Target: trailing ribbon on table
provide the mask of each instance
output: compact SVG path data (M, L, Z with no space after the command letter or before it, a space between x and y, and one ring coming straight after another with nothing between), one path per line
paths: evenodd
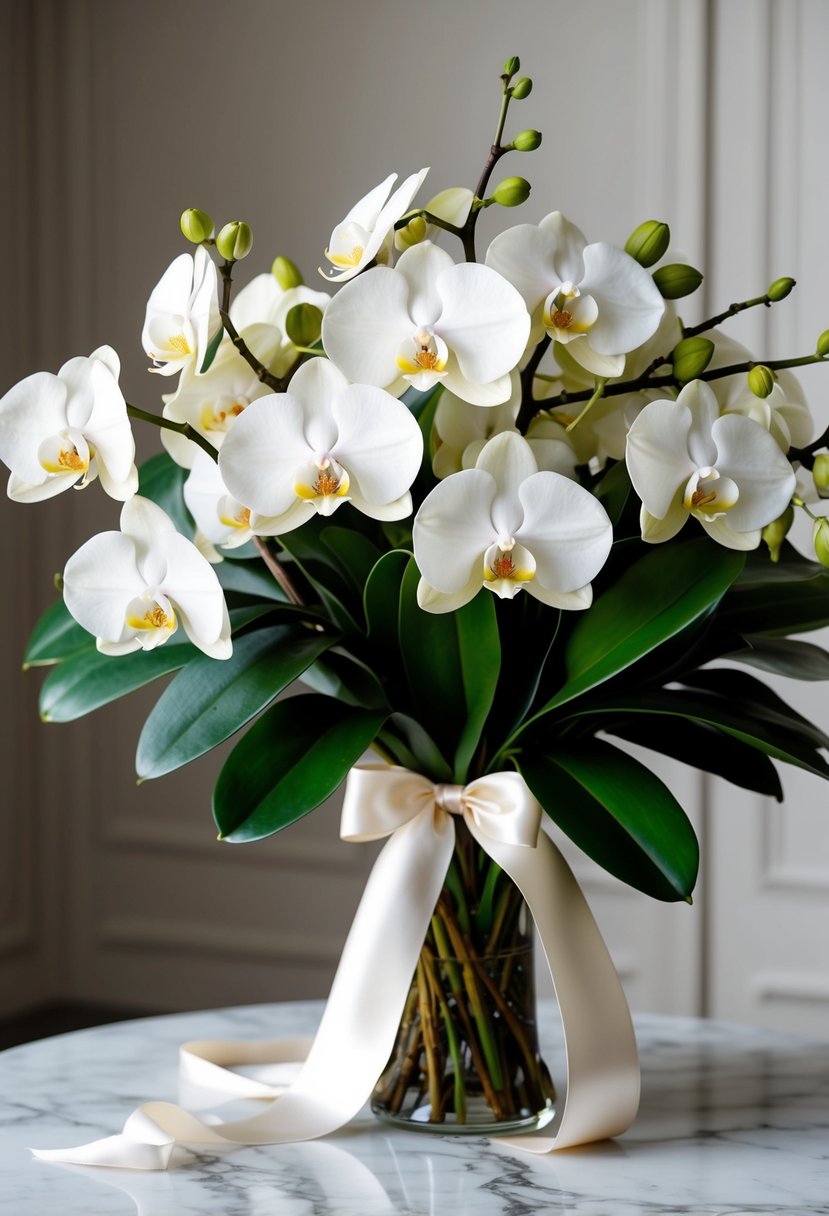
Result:
M521 890L536 924L557 995L566 1049L566 1089L546 1130L503 1138L498 1141L536 1154L619 1135L633 1122L639 1104L639 1071L637 1049L628 1007L615 969L582 892L557 847L541 829L542 809L518 773L500 771L464 785L436 785L421 775L393 766L357 766L348 774L340 833L346 841L388 839L372 870L346 942L319 1029L309 1049L307 1040L277 1040L265 1043L191 1042L180 1048L181 1079L234 1096L272 1099L267 1109L248 1119L208 1124L174 1103L146 1102L128 1118L122 1133L74 1149L32 1150L42 1160L137 1169L166 1169L176 1143L267 1144L316 1139L347 1124L367 1101L390 1056L418 957L452 857L455 837L452 815L462 815L473 837ZM232 1073L227 1065L271 1064L268 1082Z

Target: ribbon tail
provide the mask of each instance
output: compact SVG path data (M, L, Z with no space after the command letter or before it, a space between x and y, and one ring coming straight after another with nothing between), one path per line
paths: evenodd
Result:
M347 939L318 1031L297 1079L280 1095L259 1115L232 1122L207 1124L175 1103L147 1102L129 1117L122 1134L71 1149L32 1150L41 1160L137 1169L166 1169L176 1143L266 1144L304 1141L325 1135L348 1123L367 1101L390 1056L421 949L453 853L455 832L449 816L435 814L431 805L397 830L387 841L372 870ZM239 1077L220 1066L237 1062L232 1045L210 1041L187 1045L185 1077L204 1075L213 1088L225 1078L224 1090L240 1095ZM245 1063L286 1060L277 1043L246 1047L243 1058Z
M632 1124L639 1106L640 1076L637 1046L628 1004L614 966L586 900L564 857L546 833L540 831L536 848L502 843L480 832L467 820L476 839L519 887L532 913L556 992L564 1036L566 1059L566 1090L557 1105L554 1119L544 1133L498 1138L499 1143L538 1154L620 1135Z

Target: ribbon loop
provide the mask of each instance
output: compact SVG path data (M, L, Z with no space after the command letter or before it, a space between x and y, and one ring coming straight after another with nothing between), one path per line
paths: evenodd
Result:
M462 785L438 783L434 787L434 796L436 805L450 814L464 815L463 795L466 788Z

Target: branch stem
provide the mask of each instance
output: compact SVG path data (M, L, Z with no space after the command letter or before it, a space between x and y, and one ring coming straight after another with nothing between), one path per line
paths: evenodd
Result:
M214 461L218 459L218 452L208 439L188 423L175 421L139 408L128 403L126 409L129 417L151 424L161 429L173 431L192 441L209 455Z
M706 332L732 317L745 310L762 305L770 307L773 302L767 294L744 301L732 304L724 311L694 326L683 326L683 337L688 338Z
M299 606L304 606L305 601L297 589L284 567L271 551L265 539L256 535L253 540L266 566L286 595L289 601Z

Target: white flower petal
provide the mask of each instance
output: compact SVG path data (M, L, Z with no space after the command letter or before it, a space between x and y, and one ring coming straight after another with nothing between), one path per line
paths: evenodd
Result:
M371 518L382 521L393 521L408 517L412 512L412 500L411 495L408 491L404 494L390 503L380 504L366 500L352 484L349 494L349 500L355 508Z
M544 471L529 478L520 486L518 493L524 512L524 521L515 536L532 552L537 564L536 581L550 592L572 592L587 585L603 567L612 546L612 525L601 503L580 485L558 474Z
M425 499L414 521L413 534L415 560L426 582L440 592L454 594L468 585L473 571L482 584L482 562L485 551L497 536L491 520L491 508L497 487L491 475L478 468L454 474L438 484Z
M730 529L743 533L761 528L775 519L785 510L795 489L796 481L793 469L773 437L759 425L738 415L726 415L713 422L712 435L717 451L716 466L721 476L732 479L739 488L739 500L729 509L727 522Z
M582 281L585 271L584 253L587 243L584 233L571 221L566 218L559 210L543 218L539 224L539 230L555 240L554 262L557 275L562 283L569 282L576 285Z
M99 476L106 492L117 498L123 486L137 483L137 475L134 471L135 444L124 397L110 369L101 361L91 361L90 380L94 402L83 433L95 450Z
M373 227L383 207L398 176L396 173L392 173L385 179L354 204L345 217L345 221L353 221L367 230Z
M556 242L555 235L536 225L522 224L509 229L495 237L488 249L485 264L499 273L518 290L530 312L534 312L544 301L552 290L558 289L561 282L555 267Z
M659 400L646 406L633 423L628 434L626 457L628 470L635 490L649 512L659 518L665 517L679 488L684 486L696 468L688 453L687 439L692 423L691 411L678 401Z
M290 396L298 402L309 417L321 412L330 413L330 405L348 386L348 381L341 371L327 359L320 357L314 357L300 367L291 380L290 389ZM314 441L309 435L309 441L313 447Z
M461 373L472 383L486 384L507 374L517 366L525 349L530 330L530 318L521 295L506 279L489 267L470 263L451 266L439 276L437 288L443 303L443 308L436 328L457 358Z
M648 543L661 543L671 539L680 532L689 517L688 513L683 504L681 490L676 496L664 517L660 519L650 513L643 504L640 510L640 523L642 540Z
M126 609L131 600L145 591L146 584L139 571L136 560L136 547L132 537L112 531L94 535L67 561L63 576L63 591L67 608L78 623L96 637L106 642L118 643L126 640Z
M83 475L81 472L69 472L65 474L47 474L44 470L42 474L44 480L38 483L30 484L12 473L9 478L7 489L7 496L13 501L20 503L30 503L44 501L51 498L75 485Z
M526 589L529 594L549 606L569 611L582 611L587 609L591 606L593 599L592 586L589 584L581 588L567 592L563 592L544 587L537 578L530 583L526 584Z
M184 501L201 534L213 545L223 545L239 530L232 524L219 519L219 506L222 499L228 496L217 463L202 450L198 449L191 470L183 488Z
M499 497L505 497L515 501L521 484L538 472L538 467L529 444L518 432L504 432L493 437L484 447L476 461L476 468L481 469L490 474L496 482Z
M475 570L470 576L467 582L453 593L442 592L432 587L422 577L418 585L417 594L417 601L420 608L434 614L442 614L454 611L472 600L481 589L483 585L483 580L480 571Z
M723 546L737 551L747 551L755 549L759 546L761 538L761 530L736 531L730 524L731 512L725 516L721 516L714 520L699 519L709 536Z
M225 657L230 636L230 627L222 588L212 567L189 540L175 532L168 532L160 540L167 562L167 572L161 589L169 598L181 620L182 625L191 641L206 653L211 653L216 643L220 643L218 657Z
M331 410L339 432L333 453L346 468L361 498L379 507L396 501L409 490L420 467L423 453L423 441L420 427L406 406L381 389L372 386L355 384L346 388L333 401Z
M592 375L606 379L614 379L620 377L625 371L625 355L601 355L591 346L590 335L583 335L568 343L567 352L581 367Z
M643 344L656 331L665 310L665 303L653 281L652 276L624 251L604 242L586 246L583 252L585 272L579 286L583 292L593 295L599 306L599 317L590 332L590 344L600 354L611 355L625 353Z
M305 436L305 418L302 404L289 394L275 394L253 402L237 420L221 448L219 463L222 479L235 499L265 516L279 516L293 506L296 497L293 487L295 470L315 456Z
M322 330L323 345L330 359L351 381L385 387L400 378L395 358L401 342L412 334L416 327L408 312L408 284L405 278L390 268L377 267L359 276L341 289L333 299L324 316Z
M433 326L441 314L443 306L442 293L438 291L438 280L445 271L455 269L455 264L449 254L429 241L424 241L404 251L394 269L405 278L408 285L408 313L417 328Z
M425 210L448 223L460 227L466 222L474 199L474 193L470 188L450 187L439 193L426 203ZM440 234L441 230L435 226L432 226L435 238Z
M689 409L691 414L691 425L687 438L687 447L689 455L696 465L701 467L714 465L716 458L716 446L712 438L712 428L720 413L718 402L708 383L698 379L686 384L677 398L677 403Z
M66 385L56 376L46 372L37 372L14 385L0 400L0 458L17 477L27 484L39 485L49 476L38 461L38 449L43 440L64 430L68 425L66 409L67 397Z
M509 400L512 394L512 380L508 373L485 384L470 381L461 371L454 353L450 352L446 370L442 378L442 382L445 388L464 401L476 407L490 408L502 405Z

